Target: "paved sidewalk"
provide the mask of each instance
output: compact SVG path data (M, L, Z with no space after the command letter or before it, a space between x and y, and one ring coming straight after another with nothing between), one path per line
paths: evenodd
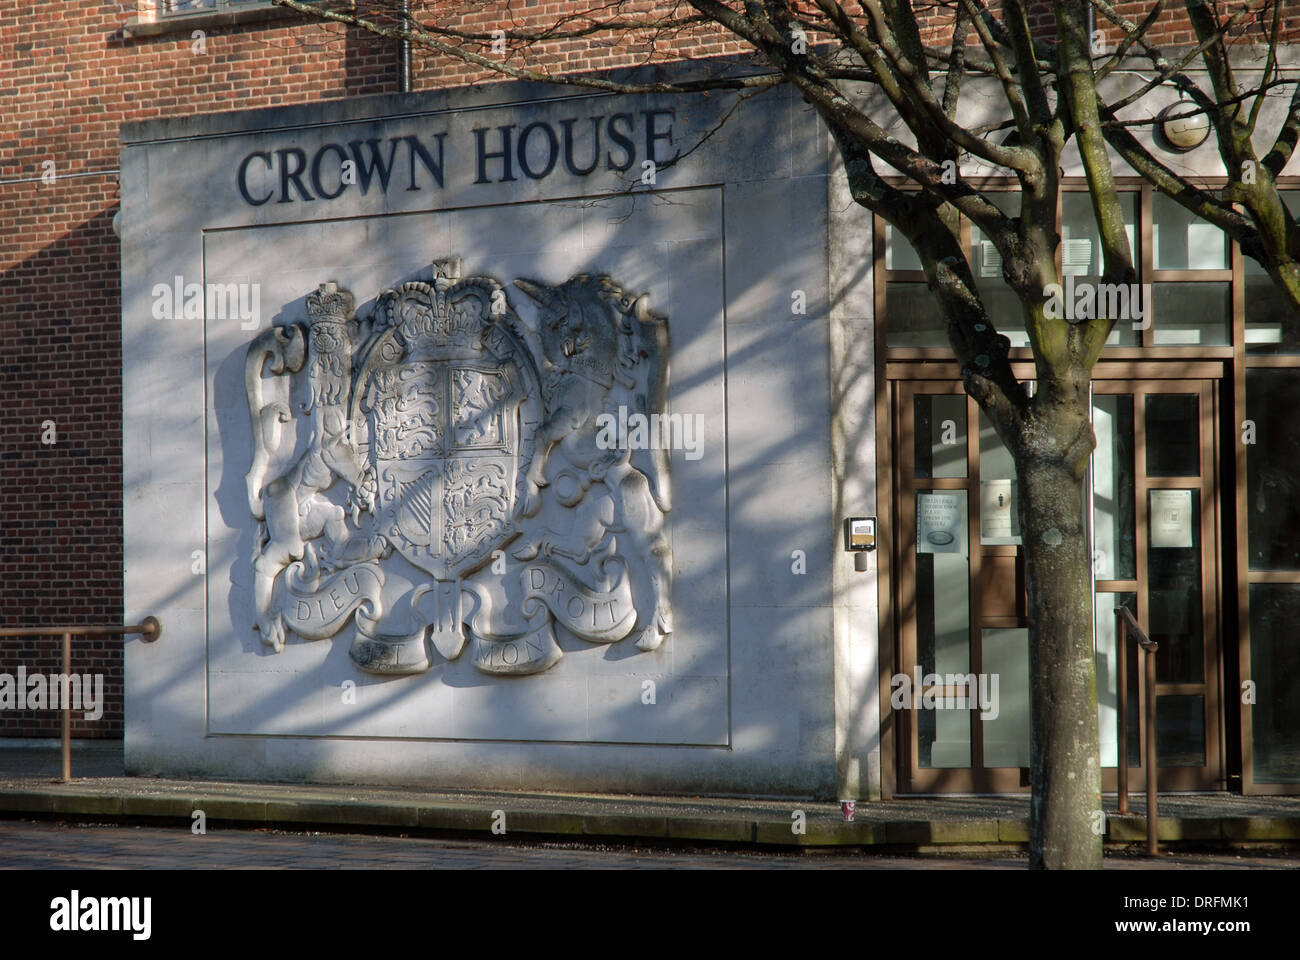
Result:
M286 827L309 826L337 831L360 830L449 833L469 838L492 836L494 824L514 837L587 837L744 844L763 848L833 846L887 847L917 851L974 846L990 850L1027 843L1028 797L952 797L857 804L856 822L843 823L837 804L811 801L438 790L317 784L253 783L124 777L120 742L82 744L74 747L72 784L58 783L58 749L0 747L0 817L123 818L142 821L187 821L200 809L209 823ZM1161 842L1213 846L1300 841L1300 797L1161 796ZM1145 803L1134 795L1129 817L1107 816L1107 839L1115 844L1145 841ZM1115 798L1104 801L1109 815L1115 813ZM801 812L805 832L796 832Z
M195 836L189 828L47 821L0 821L0 884L6 870L57 869L96 870L360 869L373 870L612 870L695 870L718 869L754 871L932 870L973 870L1026 871L1027 852L974 850L957 855L910 855L884 852L872 847L777 848L682 846L635 842L607 843L598 839L518 840L510 836L479 839L284 831L279 829L216 829ZM1106 871L1193 870L1300 870L1300 852L1240 853L1176 853L1153 859L1113 849L1106 855Z

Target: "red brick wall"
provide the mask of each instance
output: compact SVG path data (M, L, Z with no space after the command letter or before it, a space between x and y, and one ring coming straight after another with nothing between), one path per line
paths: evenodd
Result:
M1171 0L1145 34L1150 43L1170 53L1174 47L1187 47L1196 43L1183 0ZM934 5L927 10L924 3L916 3L924 24L923 36L927 43L947 48L951 41L954 5ZM1271 26L1273 4L1265 8L1258 2L1251 5L1266 12L1245 17L1232 31L1233 43L1265 43ZM1031 29L1043 39L1050 40L1056 35L1052 0L1026 0ZM1295 0L1278 0L1283 9L1279 35L1283 41L1295 42L1300 36L1300 3ZM1120 14L1138 25L1142 24L1153 7L1152 0L1124 0L1113 5ZM1123 37L1122 31L1097 11L1096 28L1105 32L1109 47L1114 48ZM1235 13L1241 4L1219 4L1220 16L1225 19ZM1001 0L987 0L991 10L1001 11ZM979 39L973 30L968 33L967 44L979 44Z
M119 247L110 223L116 206L119 125L125 121L391 91L396 88L392 46L347 33L340 27L302 24L252 27L208 34L206 56L192 55L189 33L125 40L120 27L129 17L118 3L82 3L38 5L39 14L16 13L17 3L0 9L0 181L38 179L52 160L56 181L0 184L0 546L0 624L120 622L122 615L122 483ZM75 639L73 671L104 673L107 708L98 723L74 719L74 737L122 736L121 639ZM59 638L0 640L0 672L59 672L61 659ZM60 731L58 713L2 711L0 736L54 736ZM54 420L58 443L42 444L42 423Z

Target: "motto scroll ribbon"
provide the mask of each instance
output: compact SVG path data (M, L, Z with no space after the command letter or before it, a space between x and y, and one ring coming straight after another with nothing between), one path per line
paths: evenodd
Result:
M590 589L555 566L547 563L531 563L522 573L526 608L529 599L536 598L546 604L556 618L574 634L590 642L609 643L623 639L630 631L636 619L636 612L632 604L629 580L624 572L612 590L605 592Z
M457 659L463 647L462 616L472 642L472 661L479 670L493 674L525 674L542 672L564 655L555 640L552 616L578 637L593 643L613 643L628 636L636 620L629 580L623 568L611 590L592 589L555 563L529 563L520 574L521 602L512 605L498 586L466 581L442 581L417 587L408 600L410 618L420 626L408 639L378 636L383 573L376 565L358 564L323 579L312 589L305 589L298 563L290 568L282 610L287 627L306 639L324 639L336 634L356 612L363 655L352 654L362 668L375 673L405 673L426 670L430 664L422 652L426 636L447 660Z
M359 607L366 605L368 614L375 619L380 615L383 573L377 566L355 565L324 578L315 590L303 591L300 580L302 564L299 560L290 567L282 613L287 626L302 637L313 640L326 639L336 634Z
M522 601L517 607L505 601L499 591L486 584L465 583L466 590L474 599L474 607L466 618L472 643L472 660L477 669L487 673L520 675L540 672L550 667L564 655L555 640L552 615L577 636L594 643L611 643L627 637L637 619L625 570L614 587L606 592L589 588L565 571L549 563L529 563L521 573Z

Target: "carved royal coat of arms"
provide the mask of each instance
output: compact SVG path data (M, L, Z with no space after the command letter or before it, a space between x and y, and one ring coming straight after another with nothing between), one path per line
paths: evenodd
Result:
M351 632L350 656L360 669L377 674L410 674L461 656L468 645L474 666L490 674L536 674L559 660L556 625L586 642L608 644L630 637L640 650L655 650L671 631L671 552L664 525L671 503L666 449L611 449L599 440L598 419L616 412L662 413L667 394L668 323L649 312L646 297L629 297L606 276L577 275L559 286L514 281L538 308L535 326L520 319L501 284L490 277L460 278L458 260L435 263L433 283L409 282L381 293L365 320L355 317L353 294L327 282L306 298L307 321L267 329L250 345L244 370L254 444L247 486L250 511L260 524L253 558L255 627L277 653L294 637L311 641Z

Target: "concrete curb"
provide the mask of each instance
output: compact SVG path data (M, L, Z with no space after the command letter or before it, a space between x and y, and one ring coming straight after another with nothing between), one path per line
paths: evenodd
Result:
M207 823L295 827L312 826L334 831L353 829L389 831L422 830L489 836L504 811L506 833L540 839L571 837L679 841L773 847L820 848L868 847L915 848L1026 845L1029 825L1022 819L861 819L846 823L817 810L805 818L804 833L794 833L793 820L751 816L720 810L717 816L700 816L698 809L649 815L583 811L581 800L565 811L511 809L519 797L485 797L482 804L437 802L425 804L402 800L267 799L180 789L138 794L117 794L58 785L47 791L28 789L0 790L0 817L88 818L105 817L134 821L191 821L193 811L203 810ZM1161 818L1159 833L1161 842L1232 846L1245 843L1300 841L1300 817L1225 817ZM1139 815L1109 816L1106 838L1110 844L1142 843L1146 836L1145 818Z

